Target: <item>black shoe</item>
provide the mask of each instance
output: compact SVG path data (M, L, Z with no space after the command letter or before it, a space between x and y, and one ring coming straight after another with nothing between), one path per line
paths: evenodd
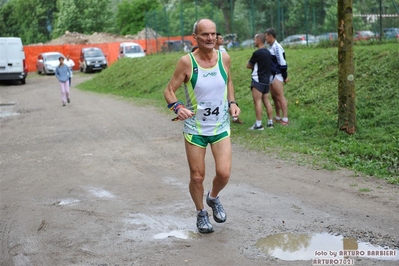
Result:
M67 97L67 102L70 103L70 99L68 98Z
M62 106L66 106L65 102L64 104L63 102Z
M264 129L263 125L257 126L256 123L251 127L250 126L249 130L264 130Z

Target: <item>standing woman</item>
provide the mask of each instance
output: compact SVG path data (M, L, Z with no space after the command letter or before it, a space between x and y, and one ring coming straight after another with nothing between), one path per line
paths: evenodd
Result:
M67 101L69 104L70 100L69 95L70 97L69 79L71 75L71 71L69 67L65 64L64 63L64 59L63 57L59 57L60 64L56 68L55 74L60 83L62 99L62 105L65 106Z

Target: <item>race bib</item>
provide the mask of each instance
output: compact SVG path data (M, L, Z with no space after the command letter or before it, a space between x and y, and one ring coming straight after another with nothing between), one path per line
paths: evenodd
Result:
M219 100L215 101L207 101L199 102L197 106L196 119L202 123L215 123L220 121L222 116L223 105L224 101L222 100Z

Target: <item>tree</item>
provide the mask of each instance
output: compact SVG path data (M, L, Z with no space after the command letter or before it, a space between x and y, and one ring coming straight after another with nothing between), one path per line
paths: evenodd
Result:
M355 96L354 73L353 44L352 46L353 25L352 27L353 7L352 0L338 0L338 74L339 78L338 85L338 128L343 131L349 134L354 134L356 131L356 100Z
M126 35L127 34L136 34L144 28L145 28L145 16L146 12L149 12L154 10L158 10L162 7L157 0L133 0L131 1L125 0L118 4L118 10L116 16L116 21L120 34Z
M110 32L114 31L113 15L110 9L110 0L63 0L57 2L58 11L53 37L57 37L61 35L66 31L83 33L87 34L91 34L95 32Z
M16 16L13 16L14 9L14 5L13 2L11 2L4 5L0 8L0 36L8 37L11 36L18 36L17 29L18 29L17 24L17 20Z
M52 12L55 11L55 3L51 0L32 0L28 1L22 0L12 0L3 5L0 10L0 20L4 23L0 23L4 26L0 26L0 32L2 36L16 36L21 37L24 43L27 44L39 42L45 42L49 40L50 36L50 28L48 27L52 22Z
M236 0L214 0L214 2L215 6L219 8L222 12L224 17L225 25L225 32L228 33L235 33L234 30L234 23L233 25L234 17L234 8Z

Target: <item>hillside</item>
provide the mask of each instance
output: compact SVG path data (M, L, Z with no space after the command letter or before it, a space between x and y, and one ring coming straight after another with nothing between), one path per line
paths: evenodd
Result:
M398 105L399 55L398 43L368 46L355 46L355 81L357 101L357 131L355 135L349 136L337 130L337 101L338 97L337 62L337 48L286 49L286 54L289 67L290 83L285 86L285 92L289 105L290 126L286 128L276 127L271 131L264 132L267 137L254 139L253 132L246 130L254 121L253 103L249 89L250 73L245 66L253 51L252 49L229 52L232 59L232 76L236 92L236 98L243 112L240 118L246 122L243 126L233 125L233 141L251 149L262 150L288 160L318 168L335 169L342 167L352 169L362 174L386 179L392 183L399 183L399 112ZM153 55L134 60L121 60L105 71L80 86L81 89L113 94L130 98L143 99L148 104L158 104L161 110L164 105L163 91L172 74L181 53L163 55Z

